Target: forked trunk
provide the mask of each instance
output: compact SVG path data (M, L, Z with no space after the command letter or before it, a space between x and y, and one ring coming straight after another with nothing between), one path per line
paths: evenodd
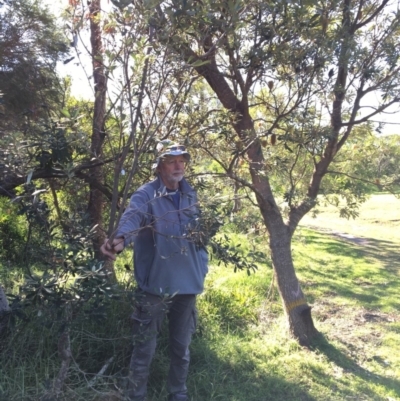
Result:
M291 252L291 243L292 233L283 220L281 212L276 203L265 168L265 162L262 147L254 129L254 122L249 112L249 107L246 93L240 102L218 69L216 58L212 55L209 63L196 68L197 72L204 77L214 91L225 108L235 114L235 120L233 126L241 142L247 148L246 152L252 184L263 219L269 234L272 259L278 288L288 320L290 332L301 344L307 345L318 333L313 324L311 310L304 297L295 273Z
M265 224L269 234L269 242L275 275L278 288L282 301L285 312L287 316L290 333L303 345L307 345L319 333L314 326L311 314L311 308L308 304L301 289L300 284L295 272L291 251L291 246L292 232L290 227L284 221L280 210L276 203L268 178L263 173L265 164L260 141L256 140L254 136L250 136L254 131L253 123L247 113L242 113L242 119L237 125L237 132L241 135L241 139L245 141L253 140L247 151L248 156L252 181L256 194L257 202Z

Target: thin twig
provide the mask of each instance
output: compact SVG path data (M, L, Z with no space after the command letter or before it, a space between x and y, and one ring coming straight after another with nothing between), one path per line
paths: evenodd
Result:
M114 357L110 357L104 365L94 377L88 382L88 386L91 387L93 387L99 377L103 376L105 372L114 359Z

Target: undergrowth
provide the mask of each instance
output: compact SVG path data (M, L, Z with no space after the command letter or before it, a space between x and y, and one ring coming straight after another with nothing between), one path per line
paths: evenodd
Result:
M213 260L206 282L206 290L198 299L199 318L198 327L191 346L191 363L188 387L193 401L341 401L345 400L384 401L400 400L400 343L399 288L397 256L385 242L377 240L367 246L308 230L303 230L294 238L293 253L298 277L312 307L314 322L321 335L310 348L302 348L288 334L279 296L273 283L272 270L268 264L258 263L258 269L249 275L246 270L233 273L232 266L224 267ZM69 322L72 358L60 400L87 401L122 400L131 350L132 272L126 269L131 263L131 256L126 252L117 264L119 281L113 297L104 293L92 298L83 306L75 309L75 314ZM39 305L27 305L13 321L0 344L0 401L42 401L60 370L59 340L66 324L64 312L50 314L45 302ZM152 401L164 401L167 395L165 385L168 368L168 343L165 329L159 341L149 384L149 396ZM9 284L23 276L9 273L6 265L1 265L0 282ZM14 283L11 289L16 295L20 284ZM246 240L241 235L239 243Z

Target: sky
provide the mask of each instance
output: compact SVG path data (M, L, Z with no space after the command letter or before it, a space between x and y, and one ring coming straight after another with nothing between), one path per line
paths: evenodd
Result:
M93 98L92 80L90 79L92 72L90 57L79 39L76 49L71 48L71 56L76 57L66 65L61 62L58 63L57 70L62 77L71 76L71 85L72 83L71 91L73 96L84 99ZM68 0L43 0L56 15L60 15L68 5ZM89 41L89 34L84 31L80 33L85 41ZM71 32L69 39L73 42L73 36ZM108 0L103 1L107 6L109 2ZM79 60L77 56L77 50L79 53Z

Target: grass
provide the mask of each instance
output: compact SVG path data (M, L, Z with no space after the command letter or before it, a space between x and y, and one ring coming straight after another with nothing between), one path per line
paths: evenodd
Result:
M244 272L233 273L233 269L212 265L206 283L206 290L198 299L199 317L198 328L191 347L192 358L188 386L193 401L389 401L400 400L400 300L399 264L400 234L395 222L400 220L400 209L392 207L398 202L387 195L379 195L371 198L363 207L359 219L352 221L338 219L331 208L326 208L317 219L305 219L294 239L293 252L297 274L311 306L315 325L322 335L310 348L303 348L287 335L286 323L277 291L271 291L272 270L263 264L256 273L249 276ZM114 401L115 388L120 388L120 376L124 374L130 355L129 326L126 321L130 308L126 299L124 303L110 305L107 322L100 325L83 321L76 325L73 340L76 364L72 364L70 377L65 390L65 400L84 401ZM34 331L22 335L24 349L33 353L34 358L29 358L18 348L7 348L8 356L2 353L0 363L0 401L36 401L46 384L46 377L54 378L59 366L56 347L42 328L41 335ZM166 397L165 381L168 368L167 338L162 336L152 369L149 387L151 401L164 401ZM114 373L95 384L98 394L85 385L83 370L97 372L110 355L117 356L108 374ZM241 243L245 240L240 236L235 239Z
M320 212L315 219L310 215L305 216L301 222L301 226L311 227L331 233L335 235L342 234L348 234L351 241L352 236L361 239L375 241L377 240L384 241L385 247L385 251L392 250L392 246L400 243L400 232L397 228L400 222L400 199L390 194L377 194L372 196L364 203L360 206L358 218L349 220L338 217L338 209L333 206L327 205L319 207Z

